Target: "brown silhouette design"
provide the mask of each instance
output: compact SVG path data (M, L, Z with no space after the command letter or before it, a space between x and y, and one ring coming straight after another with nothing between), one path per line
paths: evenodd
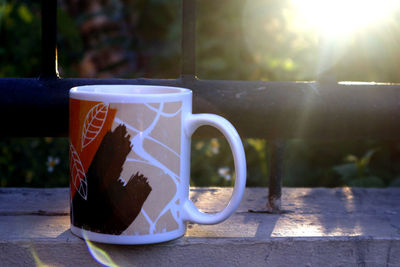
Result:
M144 203L152 189L148 183L148 179L138 172L132 175L126 185L120 179L120 175L122 171L122 167L132 147L125 125L121 124L112 131L108 131L102 141L86 174L88 191L86 201L79 194L75 194L72 201L71 210L71 219L74 226L95 232L118 235L128 228L139 214Z

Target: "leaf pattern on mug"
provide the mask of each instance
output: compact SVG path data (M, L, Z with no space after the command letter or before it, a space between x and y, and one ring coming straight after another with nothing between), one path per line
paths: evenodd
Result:
M82 150L94 140L97 136L101 130L107 117L108 107L109 106L104 103L99 103L89 110L88 114L87 114L83 125L82 138L81 137L82 143Z
M78 154L76 150L72 144L70 144L70 168L71 182L74 187L83 199L87 200L87 191L88 193L87 181L84 169Z

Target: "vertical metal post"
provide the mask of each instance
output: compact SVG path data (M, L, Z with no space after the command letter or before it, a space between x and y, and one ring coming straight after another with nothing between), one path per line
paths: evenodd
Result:
M42 50L41 61L42 65L41 74L40 78L47 78L58 77L57 56L57 0L42 0L41 6L42 16L41 20L42 40Z
M266 205L267 211L271 213L280 213L281 211L282 182L283 170L283 158L285 146L285 142L280 140L272 140L269 146L270 148L270 157L269 188L268 201Z
M195 78L196 72L196 52L195 47L196 37L196 0L183 0L182 3L182 65L182 71L181 75L182 79L188 78L191 79Z

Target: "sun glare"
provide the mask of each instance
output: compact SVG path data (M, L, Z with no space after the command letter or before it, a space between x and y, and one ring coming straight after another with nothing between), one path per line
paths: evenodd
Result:
M312 28L325 35L334 37L343 36L350 34L374 24L378 23L392 14L395 9L399 7L398 0L292 0L293 5L304 23L309 24L306 26Z

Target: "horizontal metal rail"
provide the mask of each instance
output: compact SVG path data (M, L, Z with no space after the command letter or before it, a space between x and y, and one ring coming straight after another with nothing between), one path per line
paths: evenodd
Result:
M323 84L316 82L303 82L222 81L198 80L193 78L172 80L142 79L61 79L57 78L41 79L24 79L2 78L0 82L0 111L2 115L2 136L68 136L68 90L75 86L93 84L134 84L176 86L189 88L194 91L194 113L210 112L218 114L225 117L233 123L242 137L258 137L274 139L303 138L323 139L362 138L399 139L400 135L400 85L354 83L348 84ZM203 131L203 135L207 135L207 131Z

